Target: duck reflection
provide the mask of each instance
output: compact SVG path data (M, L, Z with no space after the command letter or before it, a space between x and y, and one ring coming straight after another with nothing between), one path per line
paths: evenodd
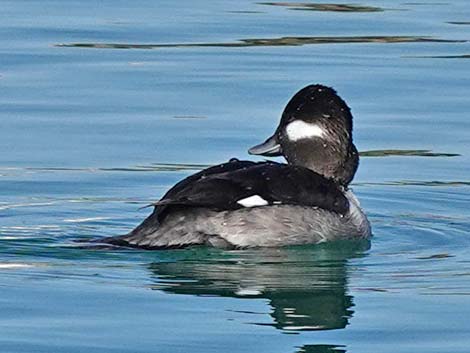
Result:
M325 330L345 328L353 314L353 297L348 294L347 288L349 267L348 260L363 256L369 247L369 242L347 242L295 248L247 250L241 251L222 251L203 249L185 253L181 259L151 263L150 268L155 278L155 284L153 288L176 294L241 298L267 298L272 309L271 314L272 323L254 323L258 325L269 325L285 331Z

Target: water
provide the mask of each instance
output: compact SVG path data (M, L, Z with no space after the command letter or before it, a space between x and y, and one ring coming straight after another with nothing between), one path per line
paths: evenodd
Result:
M385 0L343 5L202 1L97 1L3 1L0 16L0 278L0 352L247 352L451 352L468 352L470 344L470 241L469 98L469 3L463 0L404 2ZM285 249L233 251L195 249L162 252L86 250L73 247L73 240L121 234L136 226L150 211L138 208L159 198L168 187L192 172L235 156L248 159L247 149L271 134L288 99L300 88L313 82L334 86L352 108L355 119L355 142L364 155L353 186L373 225L373 244L341 244Z

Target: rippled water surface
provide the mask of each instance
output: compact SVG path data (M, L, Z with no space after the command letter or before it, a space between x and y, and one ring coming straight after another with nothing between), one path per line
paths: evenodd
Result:
M2 2L0 29L0 342L1 352L268 352L272 353L379 352L468 352L470 348L470 163L469 6L467 0L403 2L384 0L355 3L215 1L7 1ZM248 158L246 148L265 139L275 128L282 109L294 92L312 82L334 86L351 107L355 118L355 141L363 156L353 187L374 226L371 245L350 243L267 250L223 251L199 248L161 252L78 249L73 240L121 234L138 224L150 211L139 208L157 199L176 181L204 167L233 157Z

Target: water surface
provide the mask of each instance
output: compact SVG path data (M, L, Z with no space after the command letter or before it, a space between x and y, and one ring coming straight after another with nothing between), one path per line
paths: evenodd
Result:
M470 46L468 2L463 0L404 2L386 0L357 3L182 1L136 1L129 3L109 1L24 1L2 1L0 36L0 250L0 344L3 352L248 352L310 353L339 352L468 352L470 344L470 252L470 177L468 148L470 144L470 88L468 80ZM232 157L249 158L247 148L265 139L275 128L284 105L298 89L313 82L333 86L353 109L355 142L362 154L361 166L352 185L371 221L374 234L371 244L351 243L281 249L230 251L191 249L162 252L79 249L73 241L126 233L150 212L139 208L159 199L170 186L191 173Z

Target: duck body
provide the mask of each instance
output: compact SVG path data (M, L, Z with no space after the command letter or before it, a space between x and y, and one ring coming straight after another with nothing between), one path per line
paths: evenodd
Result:
M241 161L233 158L228 162L205 169L182 180L173 187L157 202L153 204L154 212L129 234L101 239L97 242L120 246L152 249L179 248L194 245L205 245L223 248L270 247L318 243L333 240L368 238L371 234L370 225L356 198L348 186L354 175L358 164L358 153L352 142L352 117L347 106L331 88L319 85L311 85L298 92L287 105L276 133L265 142L250 149L249 153L270 156L284 156L289 163Z

